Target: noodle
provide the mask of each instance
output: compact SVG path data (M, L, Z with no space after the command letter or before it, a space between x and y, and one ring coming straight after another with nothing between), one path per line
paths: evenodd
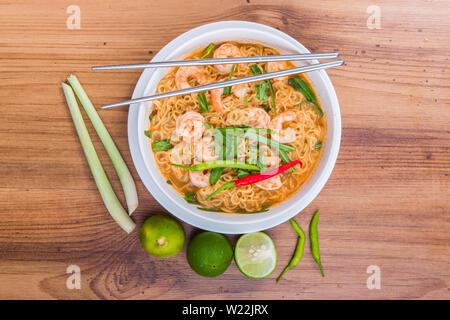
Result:
M315 149L316 142L323 141L326 130L325 119L320 117L306 102L305 98L285 81L273 81L276 102L277 114L272 107L268 113L272 120L276 115L288 110L295 112L298 120L287 123L288 127L295 130L298 138L288 145L295 147L294 151L288 153L290 160L302 160L303 168L298 167L294 172L288 171L280 175L282 186L275 190L264 190L255 185L250 185L224 190L206 202L205 198L225 182L232 181L238 179L236 170L227 167L216 184L200 188L194 186L190 183L189 172L184 169L172 166L171 163L183 163L183 157L190 158L195 151L190 144L180 140L174 135L177 119L188 111L194 111L201 113L196 94L192 94L153 101L153 108L157 111L152 120L150 126L153 141L157 140L170 139L174 146L171 150L154 152L155 158L160 170L165 177L172 182L172 186L180 193L196 193L197 200L203 208L217 209L227 212L250 212L260 210L281 202L296 192L308 178L317 162L320 154L320 150ZM270 98L266 101L259 100L256 94L256 83L250 83L246 96L246 103L244 98L239 98L233 94L221 97L225 114L220 114L212 109L208 112L202 114L206 122L213 128L217 128L247 124L252 120L249 116L249 108L262 106L262 104L273 105ZM231 42L240 48L242 56L276 55L280 53L274 49L257 44L247 44ZM156 93L162 93L178 89L175 82L176 67L160 81L157 87ZM220 74L213 65L199 67L206 74L207 83L211 83L226 80L229 74ZM238 78L253 75L248 64L238 64L234 71L233 77ZM248 152L250 140L242 140L238 151L244 154ZM185 59L199 59L204 49L199 49ZM208 102L211 101L211 91L204 92ZM266 70L266 63L258 63L260 70ZM188 83L192 86L199 85L194 79L190 79ZM265 151L269 155L274 152L267 147ZM304 81L308 83L306 78L300 75ZM288 67L294 67L289 61Z

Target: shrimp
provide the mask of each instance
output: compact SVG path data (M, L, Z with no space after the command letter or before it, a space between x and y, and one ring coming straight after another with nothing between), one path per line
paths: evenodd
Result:
M214 138L210 135L211 136L204 136L200 141L195 143L194 146L194 162L200 163L202 162L215 160L218 158L215 152Z
M287 122L296 120L297 114L293 111L285 111L274 118L270 121L269 128L273 130L272 137L273 139L282 143L289 143L295 141L297 137L296 131L292 128L287 128L283 129L283 124Z
M248 108L248 120L246 124L252 127L259 128L268 128L270 121L270 117L264 109L255 107L251 107L253 108Z
M236 97L241 98L245 97L246 94L249 88L248 84L246 83L242 84L239 84L234 86L233 85L231 91Z
M189 171L189 175L192 186L193 185L200 188L206 187L210 185L209 181L210 177L210 170L206 170L208 171Z
M176 121L176 128L177 134L183 138L183 140L189 143L192 143L201 139L205 130L204 121L204 117L200 114L194 111L189 111L179 117Z
M211 98L212 106L215 111L219 113L223 113L225 112L224 109L221 96L222 96L224 89L222 88L218 88L220 89L215 89L211 90Z
M279 174L268 179L260 181L254 184L258 187L265 190L274 190L279 188L283 185L282 184ZM270 156L266 157L266 163L268 167L272 167L278 166L281 160L278 156ZM264 174L264 172L261 173Z
M225 43L220 46L214 51L213 58L225 58L240 57L242 56L239 47L230 43ZM224 65L215 65L215 67L219 72L224 74L226 73L230 73L232 66L232 64L226 64Z
M170 160L172 163L179 164L191 164L191 158L192 154L191 149L191 144L188 143L184 141L182 141L174 146L171 150L169 154Z
M267 72L274 72L284 70L288 68L288 67L285 61L271 61L267 63ZM279 77L273 79L276 81L285 81L289 78L286 76L282 76L284 77Z
M178 89L186 89L191 87L189 83L188 82L189 78L193 78L197 80L200 85L206 84L207 80L205 73L202 70L202 69L196 66L187 66L185 67L180 67L177 71L175 77L175 82Z
M258 187L265 190L275 190L281 187L282 185L282 183L279 175L277 175L265 180L260 181L254 184Z
M213 108L216 112L224 114L223 113L225 112L222 101L222 96L224 92L224 88L217 88L219 89L215 89L211 90L211 100ZM243 98L246 94L249 88L247 84L241 84L239 85L233 86L231 90L233 94L239 98Z

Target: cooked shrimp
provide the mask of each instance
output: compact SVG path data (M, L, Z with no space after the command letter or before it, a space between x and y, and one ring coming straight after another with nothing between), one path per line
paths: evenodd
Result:
M174 146L170 151L169 155L171 163L180 164L191 164L192 160L191 144L188 143L184 141L182 141Z
M249 89L249 87L247 83L243 83L245 84L241 84L233 86L232 87L231 91L236 97L241 98L245 97L246 94Z
M211 98L212 106L215 111L219 113L224 113L224 108L222 102L222 96L224 89L222 88L218 88L220 89L215 89L211 90Z
M192 143L201 139L205 130L204 119L202 115L194 111L189 111L179 117L176 121L176 130L178 135L182 137L183 140L189 143Z
M180 89L186 89L191 87L188 81L190 78L194 78L200 85L202 85L206 83L207 79L205 74L201 68L196 66L188 66L184 67L180 67L177 71L175 77L176 86Z
M217 159L217 155L215 153L215 149L214 140L213 136L204 136L202 139L194 144L194 162L200 163L202 162L215 160Z
M282 185L282 183L279 175L277 175L265 180L260 181L254 184L258 187L265 190L274 190L280 188Z
M189 171L189 175L191 183L195 186L201 188L206 187L210 185L209 181L210 177L210 170L206 170L208 171Z
M297 137L297 133L294 129L289 127L283 129L283 126L286 122L295 121L297 116L295 112L291 111L285 111L274 118L270 121L269 128L273 130L272 137L273 139L282 143L287 143L295 141Z
M238 57L242 56L239 47L230 43L225 43L220 46L214 51L213 58L227 58ZM215 68L221 73L230 73L232 66L232 64L225 64L223 65L215 65Z
M270 121L270 117L264 109L255 107L251 107L253 108L248 108L248 119L246 124L252 127L259 128L268 128Z
M285 61L271 61L267 63L267 72L274 72L284 70L288 68L288 66ZM286 76L282 76L284 77L279 77L273 79L276 81L285 81L289 78Z

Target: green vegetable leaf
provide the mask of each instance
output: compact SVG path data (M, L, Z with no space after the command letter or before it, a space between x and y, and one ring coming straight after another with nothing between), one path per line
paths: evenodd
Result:
M320 150L322 145L322 141L319 141L315 144L314 149L319 150Z
M225 213L221 210L217 209L212 209L200 207L198 207L196 208L203 211L214 212Z
M266 82L256 85L256 95L259 100L266 100L268 99L267 90L267 83Z
M319 118L323 117L324 114L322 109L315 103L307 101L308 102L303 102L307 105L308 105L318 114Z
M199 58L203 59L211 54L211 53L214 49L215 48L215 44L214 43L210 43L203 53L201 57Z
M209 181L210 185L213 185L217 183L221 176L224 170L224 168L214 168L211 170L210 177Z
M272 100L273 108L276 115L277 112L276 103L275 99L275 95L273 87L271 82L270 81L270 80L265 81L267 82L269 89Z
M166 182L167 184L172 185L173 184L171 180L166 180Z
M196 199L196 194L194 193L185 193L185 198L184 198L188 203L193 204L198 204L197 197Z
M202 92L197 95L197 99L200 105L201 111L203 113L205 113L209 111L211 107L212 106L208 105L206 97L204 93Z
M245 107L249 108L247 107L249 107L248 102L248 98L246 95L244 99Z
M172 148L173 147L169 139L165 139L165 140L156 141L152 143L152 149L154 152L161 151L166 151Z
M227 78L227 80L230 80L232 77L236 67L236 64L233 64L229 75ZM231 93L231 86L227 87L225 87L223 92L224 92L225 95L230 95Z
M149 130L145 130L144 133L148 138L151 138L151 131Z
M153 110L149 116L149 120L151 123L153 119L157 112L157 110Z
M256 64L249 66L250 69L254 75L262 74L262 72L258 65Z
M271 109L269 105L267 104L262 104L261 106L266 112L270 112Z
M303 80L298 76L297 76L288 80L289 85L290 85L295 89L303 94L304 97L309 101L315 103L317 102L317 99L314 93L305 81Z

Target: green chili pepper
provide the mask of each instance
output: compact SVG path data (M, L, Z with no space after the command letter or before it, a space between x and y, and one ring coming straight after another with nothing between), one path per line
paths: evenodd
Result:
M233 160L214 160L212 161L205 162L191 166L186 166L172 163L171 165L174 166L186 169L192 171L201 171L216 168L237 168L254 171L260 171L260 167L250 164L246 164L246 163Z
M311 251L314 259L318 265L320 269L323 278L325 276L324 273L321 263L319 251L318 230L319 210L317 210L314 215L311 221L310 226L310 233Z
M298 236L297 245L294 254L291 260L276 280L276 282L278 282L286 272L290 269L294 267L302 260L304 249L306 238L305 234L298 224L296 223L294 219L290 218L292 219L289 220L292 226L297 233L299 237Z
M154 152L161 151L166 151L172 148L173 147L169 139L163 139L165 140L156 141L152 143L152 149Z
M210 43L203 53L201 57L200 58L202 59L208 56L212 52L215 47L214 43Z

